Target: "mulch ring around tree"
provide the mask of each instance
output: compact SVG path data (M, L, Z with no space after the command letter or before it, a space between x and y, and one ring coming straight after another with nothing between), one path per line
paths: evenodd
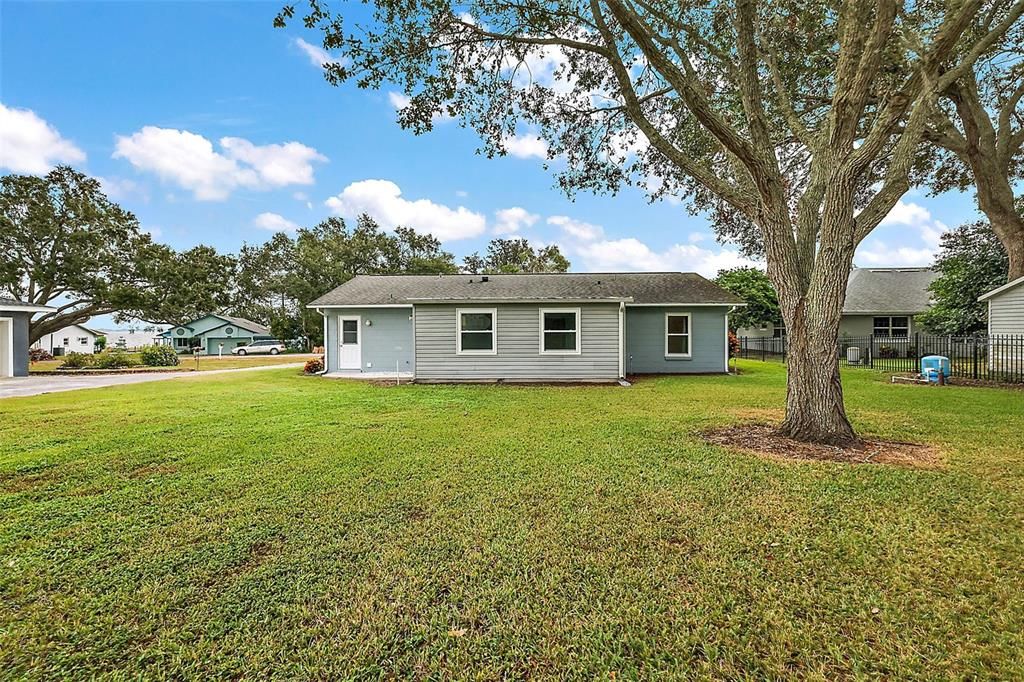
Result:
M841 462L852 464L883 464L913 468L933 469L942 466L942 457L938 449L932 446L905 442L865 439L846 447L842 447L802 442L780 435L777 426L764 423L744 423L705 431L700 434L705 441L709 443L775 460L788 461L818 461Z

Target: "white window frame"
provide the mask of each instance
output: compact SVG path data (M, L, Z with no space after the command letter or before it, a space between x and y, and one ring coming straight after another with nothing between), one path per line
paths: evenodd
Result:
M577 307L575 308L543 308L539 309L538 323L539 323L539 354L544 355L581 355L581 309ZM548 313L571 313L575 315L575 328L572 330L575 334L575 348L568 350L545 350L544 343L545 335L546 331L544 327L544 316ZM571 330L549 330L553 333L567 333Z
M496 308L456 308L455 328L456 338L456 355L497 355L497 312ZM491 314L492 326L490 333L492 336L492 348L488 350L483 350L471 349L463 350L462 345L462 340L461 317L465 314ZM474 333L483 334L487 331L470 331L466 333Z
M664 349L666 358L692 358L693 348L692 314L688 312L670 312L665 312L664 339ZM686 336L688 340L687 349L688 353L669 353L669 317L687 317L687 330L686 334L682 334L672 333L671 336Z
M911 334L912 320L912 316L906 315L880 315L878 316L873 316L872 323L872 335L881 338L906 339L910 338ZM903 329L903 326L894 326L893 321L897 317L906 318L907 322L905 336L897 336L893 334L893 329ZM885 328L888 334L882 335L875 332L876 329L882 329L873 323L878 319L887 319L888 323Z

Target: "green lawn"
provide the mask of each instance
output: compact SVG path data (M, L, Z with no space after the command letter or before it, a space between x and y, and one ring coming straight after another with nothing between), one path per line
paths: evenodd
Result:
M773 414L784 398L783 367L750 361L741 376L667 378L621 387L376 386L308 377L283 369L95 390L0 401L0 669L4 677L51 678L429 677L434 678L693 678L1023 678L1024 665L1024 391L955 387L890 386L883 375L856 369L845 376L851 416L864 434L935 443L947 457L939 471L828 463L778 463L702 445L695 431L748 416Z

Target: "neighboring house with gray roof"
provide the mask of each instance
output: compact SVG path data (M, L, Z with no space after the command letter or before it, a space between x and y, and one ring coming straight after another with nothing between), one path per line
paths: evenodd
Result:
M308 304L324 316L327 373L343 374L397 372L427 381L613 381L631 374L726 372L728 367L727 316L742 300L695 273L546 273L540 274L358 276Z
M212 355L220 353L228 354L233 348L246 345L255 341L273 339L270 328L247 319L220 314L209 314L185 324L172 327L156 336L161 342L170 345L178 352L190 352L195 348L199 348L200 352Z
M29 360L29 324L34 313L54 311L54 308L26 303L7 298L0 298L0 379L24 376L28 376Z
M937 278L937 273L930 268L854 268L850 273L847 284L846 295L839 331L840 337L908 337L915 332L914 317L926 311L931 306L931 295L927 288ZM784 336L785 332L781 324L774 327L766 325L760 328L745 328L737 331L737 336L753 338Z

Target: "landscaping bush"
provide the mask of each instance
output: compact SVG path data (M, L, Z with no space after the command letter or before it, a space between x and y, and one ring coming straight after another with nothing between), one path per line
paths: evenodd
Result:
M304 366L304 373L309 374L313 374L321 372L324 370L324 360L321 358L314 358L307 361Z
M152 367L158 367L177 366L180 362L179 356L172 347L165 345L151 345L141 349L140 354L141 360L144 365Z
M93 366L100 369L118 369L130 367L137 365L137 361L122 349L113 348L96 355Z
M52 361L54 358L52 354L44 349L40 348L31 348L29 352L29 359L31 363L34 363L42 361Z
M732 331L729 331L728 335L729 357L734 358L739 357L741 346L740 341L736 334Z
M64 360L59 369L82 369L93 365L93 356L87 354L75 352L71 352L63 356Z

